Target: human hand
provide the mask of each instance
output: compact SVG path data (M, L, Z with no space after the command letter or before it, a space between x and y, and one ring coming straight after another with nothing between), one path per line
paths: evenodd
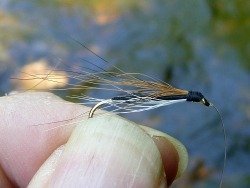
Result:
M147 127L141 126L115 115L97 115L92 118L88 119L87 115L80 121L75 122L71 120L67 121L67 125L63 126L66 122L61 120L73 118L79 114L85 113L88 114L89 108L79 105L65 102L51 93L33 92L27 92L12 95L0 98L0 187L48 187L164 187L171 184L175 178L181 175L185 169L187 164L187 153L185 147L179 142L173 138L163 133ZM49 122L58 122L56 123L45 124Z

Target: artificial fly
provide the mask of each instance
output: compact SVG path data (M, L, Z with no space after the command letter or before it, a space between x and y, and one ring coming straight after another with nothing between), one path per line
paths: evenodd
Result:
M117 96L110 99L104 100L98 103L90 110L89 114L89 118L93 117L95 111L100 107L105 104L118 107L118 109L123 109L118 113L139 112L149 110L168 105L176 103L188 101L193 102L200 102L206 106L210 106L210 104L206 98L199 92L193 91L187 91L175 88L169 85L165 85L157 83L141 81L135 81L137 82L132 84L140 85L141 88L150 88L151 95L145 94L145 90L140 92L130 94L121 96ZM151 93L153 88L155 93ZM148 94L149 92L147 89L146 91ZM131 84L129 81L127 84Z
M138 73L127 73L115 66L111 66L115 71L109 71L86 59L80 59L87 64L91 65L91 67L78 67L77 71L71 70L67 72L71 74L69 77L77 82L73 84L66 84L72 89L91 89L111 92L115 92L115 95L107 99L103 99L91 97L84 94L77 96L78 99L82 99L84 105L91 105L92 107L88 115L89 118L93 118L97 109L103 109L117 114L126 113L141 112L177 103L184 102L193 102L200 103L206 106L214 108L219 115L224 137L224 159L220 182L220 188L222 185L224 172L226 164L227 155L227 143L226 132L221 114L217 108L205 98L201 92L184 90L175 88L167 83L150 77L146 75ZM60 74L61 70L51 70L46 74L39 74L25 73L28 78L22 78L22 80L26 80L35 79L39 81L32 89L44 81L56 82L61 83L58 77L63 76ZM103 63L107 65L109 62L97 54L82 43L72 38L76 42L91 53L95 55ZM83 82L89 85L82 85ZM63 90L61 89L50 89L53 90ZM76 98L76 96L72 96L72 98Z

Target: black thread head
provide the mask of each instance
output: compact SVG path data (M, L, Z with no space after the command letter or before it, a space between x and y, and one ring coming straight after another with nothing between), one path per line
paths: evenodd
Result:
M189 91L187 97L187 99L185 100L195 102L200 102L206 106L210 106L210 104L208 100L202 95L202 93L194 91Z

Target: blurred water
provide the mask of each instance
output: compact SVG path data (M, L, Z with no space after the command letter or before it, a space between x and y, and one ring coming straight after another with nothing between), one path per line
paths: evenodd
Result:
M94 61L99 61L97 58L85 53L83 48L72 40L71 36L97 50L101 56L128 72L142 72L164 80L179 88L202 91L220 110L224 118L229 140L228 146L229 148L225 182L228 188L237 185L241 187L249 187L250 167L249 157L250 151L250 130L249 126L250 112L250 77L249 72L250 62L249 37L250 1L235 1L229 2L224 0L214 1L170 1L157 0L153 1L147 0L138 2L121 0L107 1L96 1L92 3L85 1L62 1L62 4L57 1L25 1L6 0L0 2L0 91L2 95L16 88L9 82L9 77L26 64L44 58L54 65L55 57L59 57L70 64L81 63L78 58L85 54ZM214 110L199 105L190 103L157 109L149 112L137 114L129 114L129 118L141 124L148 124L174 136L183 142L188 149L191 158L190 173L195 173L192 169L192 161L201 160L205 162L205 168L219 172L208 176L203 179L189 180L190 185L201 185L209 187L216 185L223 157L223 137L218 116ZM197 181L203 182L198 184Z

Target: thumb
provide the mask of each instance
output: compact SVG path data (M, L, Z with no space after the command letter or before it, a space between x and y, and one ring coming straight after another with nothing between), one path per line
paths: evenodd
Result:
M167 185L166 176L168 172L164 171L161 155L153 139L141 128L135 124L117 116L111 115L101 115L87 120L79 124L75 129L66 145L55 151L39 170L30 183L28 187L158 187Z

